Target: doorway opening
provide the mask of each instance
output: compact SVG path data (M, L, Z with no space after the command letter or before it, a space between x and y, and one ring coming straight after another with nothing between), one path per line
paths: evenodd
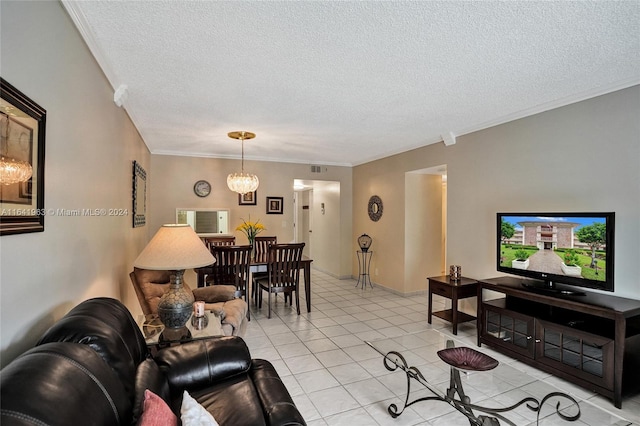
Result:
M341 207L340 196L340 181L305 180L294 179L294 209L293 228L294 241L306 243L302 254L313 259L313 266L336 276L340 276L340 243L341 239L340 230Z
M426 277L445 275L446 271L447 221L447 165L440 165L432 167L408 172L405 175L405 248L404 283L405 293L426 290L427 286Z

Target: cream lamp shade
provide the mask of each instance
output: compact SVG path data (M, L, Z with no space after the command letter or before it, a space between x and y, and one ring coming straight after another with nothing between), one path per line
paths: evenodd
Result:
M181 270L201 267L213 264L216 260L189 224L164 224L157 232L134 262L134 266L142 269L155 270Z

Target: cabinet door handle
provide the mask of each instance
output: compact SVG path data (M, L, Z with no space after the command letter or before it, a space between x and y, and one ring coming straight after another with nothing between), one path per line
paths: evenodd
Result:
M532 336L526 336L527 341L528 340L531 340L532 338Z
M542 341L540 339L536 339L535 341L536 343L540 343Z

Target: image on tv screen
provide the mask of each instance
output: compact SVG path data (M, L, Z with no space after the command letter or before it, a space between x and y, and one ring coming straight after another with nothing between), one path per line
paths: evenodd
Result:
M518 216L503 216L501 222L500 265L504 267L599 281L606 281L607 274L606 243L606 222L604 217L550 217Z

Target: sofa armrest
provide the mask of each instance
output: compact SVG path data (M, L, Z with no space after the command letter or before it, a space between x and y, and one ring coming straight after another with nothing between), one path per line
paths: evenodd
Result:
M40 345L52 342L75 342L84 344L90 347L102 357L105 361L120 377L129 397L133 397L135 393L134 386L134 377L137 366L146 359L148 352L143 335L128 309L119 301L112 298L100 297L83 301L72 309L62 318L48 329L40 338L36 345Z
M233 336L227 336L193 341L161 349L154 358L157 363L168 379L172 392L209 386L226 379L234 376L247 373L251 367L251 358L247 346L241 338Z
M272 425L305 426L306 424L304 419L294 403L287 389L272 364L268 361L260 359L253 359L250 375L260 398L267 424Z
M82 425L109 426L130 424L132 411L131 402L119 377L109 364L95 351L85 344L70 342L51 342L34 347L18 357L2 369L0 376L0 398L1 402L0 421L3 426L28 425Z

